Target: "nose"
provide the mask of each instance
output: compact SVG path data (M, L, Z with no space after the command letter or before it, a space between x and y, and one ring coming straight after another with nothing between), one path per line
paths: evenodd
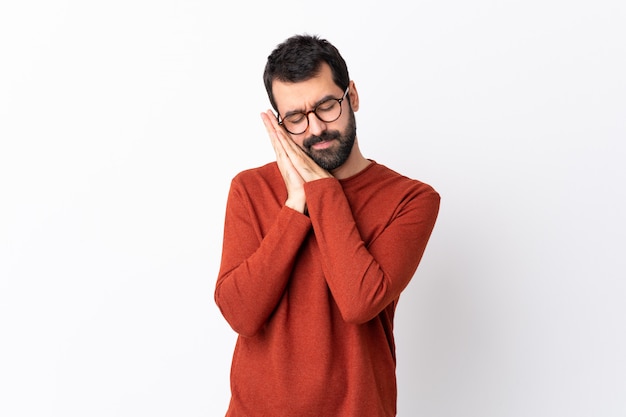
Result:
M314 112L312 112L307 115L309 124L308 129L310 134L315 136L319 136L323 132L326 130L326 123L320 120Z

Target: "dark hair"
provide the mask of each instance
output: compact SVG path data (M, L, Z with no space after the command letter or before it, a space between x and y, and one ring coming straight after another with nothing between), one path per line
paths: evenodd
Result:
M347 88L350 80L346 63L336 47L326 40L314 35L296 35L289 38L277 46L268 57L263 76L265 87L271 104L276 111L277 109L272 90L272 82L276 80L287 82L301 82L312 78L319 73L322 63L325 62L330 66L335 84L343 90Z

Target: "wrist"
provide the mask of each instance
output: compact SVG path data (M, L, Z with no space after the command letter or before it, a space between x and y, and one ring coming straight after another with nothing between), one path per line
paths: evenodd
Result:
M294 199L288 198L285 203L285 207L286 206L292 209L301 213L305 214L306 208L306 202L302 200L298 199Z

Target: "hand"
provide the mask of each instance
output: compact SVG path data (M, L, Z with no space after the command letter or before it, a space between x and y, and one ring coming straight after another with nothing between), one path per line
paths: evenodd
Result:
M333 177L331 173L322 168L291 139L283 128L278 122L272 111L269 110L261 115L275 147L274 140L277 140L282 145L282 149L290 160L293 167L297 170L301 177L306 182L313 181L317 179ZM272 132L277 134L273 137Z
M273 146L276 156L277 163L287 189L288 196L285 205L304 214L306 207L306 199L303 186L304 180L298 171L294 166L285 147L290 148L290 142L297 147L289 138L278 122L271 110L260 114L263 121Z

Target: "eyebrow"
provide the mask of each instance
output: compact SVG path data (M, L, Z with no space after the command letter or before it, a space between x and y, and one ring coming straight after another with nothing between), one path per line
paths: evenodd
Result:
M321 104L327 101L332 99L336 99L336 97L332 94L328 94L321 99L314 103L313 108L314 109ZM306 110L298 109L296 110L291 110L287 112L283 115L283 118L285 118L295 114L306 114Z

